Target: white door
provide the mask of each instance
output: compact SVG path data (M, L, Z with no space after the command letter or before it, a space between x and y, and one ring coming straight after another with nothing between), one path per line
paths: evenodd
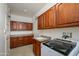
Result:
M7 24L5 24L7 20L7 19L6 15L7 17L6 9L6 4L0 3L0 55L3 55L4 56L6 52L5 49L6 51L5 46L6 48L5 42L6 44L6 32L5 25Z

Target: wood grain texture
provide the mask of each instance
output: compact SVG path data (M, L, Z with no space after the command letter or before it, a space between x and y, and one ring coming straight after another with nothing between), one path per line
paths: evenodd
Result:
M56 16L55 12L56 14L55 7L55 6L51 8L44 13L38 17L38 29L46 29L55 28L56 26L56 22L55 24L56 20Z
M66 27L79 26L79 4L75 3L63 3L59 4L57 8L58 10L58 15L57 18L58 16L57 22L57 26L60 27Z
M46 29L59 28L70 27L74 27L79 26L79 3L58 3L52 7L40 16L38 18L38 29Z
M41 56L41 43L38 41L34 39L33 47L33 51L35 56Z
M10 21L10 27L11 31L17 31L28 30L32 30L33 28L33 24L32 23L28 23L15 21Z
M26 45L33 44L33 36L23 36L19 37L10 37L10 47L11 49L14 48Z

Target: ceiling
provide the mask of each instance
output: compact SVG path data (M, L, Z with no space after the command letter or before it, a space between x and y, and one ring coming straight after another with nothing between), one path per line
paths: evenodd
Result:
M21 16L32 17L42 9L47 3L8 3L8 5L11 10L11 14L20 15Z

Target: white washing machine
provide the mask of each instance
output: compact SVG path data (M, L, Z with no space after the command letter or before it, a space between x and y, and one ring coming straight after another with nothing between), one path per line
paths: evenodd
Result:
M41 56L64 56L64 54L60 53L59 52L52 49L48 47L43 44L41 44ZM73 50L66 56L77 56L78 55L79 57L79 43L78 41L76 45L74 49L73 47Z

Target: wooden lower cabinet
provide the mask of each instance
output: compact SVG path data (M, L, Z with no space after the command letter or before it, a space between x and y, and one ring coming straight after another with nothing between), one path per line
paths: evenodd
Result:
M21 46L25 45L23 43L23 37L18 37L17 42L18 40L17 45L18 43L18 47Z
M41 42L38 41L34 39L33 47L33 51L35 56L41 56Z
M10 37L10 47L11 49L14 48L26 45L33 44L33 36L23 36L19 37Z
M33 44L33 36L26 36L28 37L24 36L23 39L23 43L24 45Z
M16 48L18 45L18 40L17 42L18 37L10 37L10 48Z

